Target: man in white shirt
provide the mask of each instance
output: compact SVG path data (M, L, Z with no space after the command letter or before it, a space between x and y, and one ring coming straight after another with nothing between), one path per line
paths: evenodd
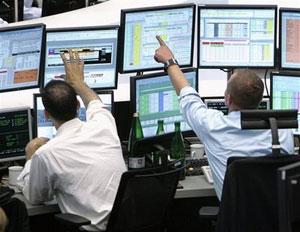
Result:
M45 116L52 121L57 130L57 134L53 139L39 138L34 139L27 145L26 150L27 161L23 171L19 177L20 184L23 188L23 195L33 204L39 204L51 200L55 197L62 212L72 213L83 216L91 220L92 224L88 229L105 230L109 214L112 208L122 173L127 170L123 159L120 142L118 137L114 118L104 106L96 93L87 86L83 79L83 62L79 57L77 52L69 51L69 60L64 53L62 57L65 65L66 81L51 81L41 90L42 98L45 109ZM76 97L76 93L81 97L87 109L87 122L80 121L75 115L79 105Z
M165 64L168 73L175 89L180 98L180 107L184 118L204 144L206 153L212 173L215 188L218 198L221 199L223 183L228 158L232 156L263 156L272 153L271 142L271 134L270 130L241 130L240 115L240 111L244 109L256 109L261 101L263 95L264 87L262 80L252 71L248 70L240 70L234 73L229 79L225 93L225 101L229 111L228 116L217 110L207 108L196 91L190 86L187 80L177 64L173 54L160 37L157 38L161 46L156 50L154 58L157 61ZM294 148L293 137L292 130L279 130L279 138L281 146L281 152L284 154L294 154Z

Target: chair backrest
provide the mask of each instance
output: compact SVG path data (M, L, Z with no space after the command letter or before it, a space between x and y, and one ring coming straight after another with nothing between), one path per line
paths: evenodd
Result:
M217 227L217 231L226 231L235 232L240 231L247 232L278 231L278 214L277 191L277 168L299 161L300 161L300 156L292 155L276 156L253 157L244 157L240 159L229 160L225 176L218 220Z
M279 220L279 232L285 232L300 231L300 162L290 164L282 167L278 169L278 174L277 178L278 184L278 204L279 210L278 214Z
M136 171L130 171L123 173L110 217L107 226L107 232L135 232L162 231L165 225L165 222L168 210L174 197L181 169L177 169L164 172L153 173Z

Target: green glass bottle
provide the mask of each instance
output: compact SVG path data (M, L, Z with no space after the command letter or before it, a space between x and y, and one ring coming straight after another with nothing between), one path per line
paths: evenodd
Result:
M133 119L131 129L129 134L128 145L128 168L131 169L144 168L145 166L145 156L137 153L134 150L134 145L136 141L143 138L143 132L139 117L139 115L137 112L133 114Z
M161 160L160 153L161 152L157 151L153 153L153 160L154 166L161 165ZM158 120L158 125L156 133L156 135L160 135L164 134L164 121L162 120Z
M156 135L160 135L164 134L164 121L162 120L158 120L158 127L156 133Z
M185 154L186 154L183 137L180 128L180 122L175 122L175 134L172 139L171 145L170 156L171 159L181 160L183 166L184 164L185 166ZM184 168L180 174L179 180L184 180L185 178L185 170Z

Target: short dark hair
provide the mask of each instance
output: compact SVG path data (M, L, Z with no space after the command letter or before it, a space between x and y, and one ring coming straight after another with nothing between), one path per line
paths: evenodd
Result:
M45 108L54 119L61 121L68 121L76 117L77 113L77 99L75 90L67 83L65 81L57 80L51 80L41 91L42 101Z
M238 70L233 74L234 78L233 78L228 82L226 91L232 98L233 103L241 109L254 109L258 108L258 106L262 99L264 90L264 85L262 81L257 75L256 73L250 70L244 69L246 70Z

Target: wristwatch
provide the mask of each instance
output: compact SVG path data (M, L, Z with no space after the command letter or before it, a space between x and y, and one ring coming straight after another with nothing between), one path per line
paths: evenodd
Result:
M166 62L164 64L164 69L166 73L169 67L170 66L176 64L174 65L178 65L178 61L174 58L170 58L172 59L166 60Z

